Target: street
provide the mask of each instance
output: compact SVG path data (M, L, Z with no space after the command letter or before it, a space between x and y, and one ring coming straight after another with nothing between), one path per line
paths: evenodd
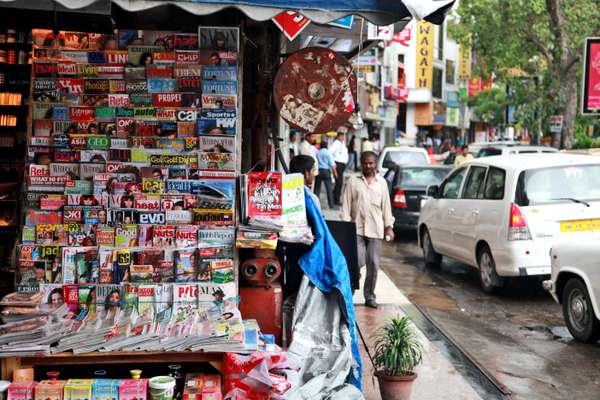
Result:
M600 345L587 345L574 341L564 326L561 308L542 288L540 281L512 281L500 295L487 295L480 290L478 276L475 270L463 264L445 259L441 269L433 270L425 267L414 234L406 234L385 246L382 261L382 268L404 295L480 365L489 372L513 399L597 399L600 392L600 379L597 372L600 366Z

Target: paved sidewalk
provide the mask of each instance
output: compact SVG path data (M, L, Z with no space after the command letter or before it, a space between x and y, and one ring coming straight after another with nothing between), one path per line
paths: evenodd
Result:
M441 400L445 399L480 400L481 398L444 355L434 342L429 342L421 331L415 326L418 333L421 337L425 350L424 361L417 371L418 377L413 387L413 392L411 400ZM405 314L399 306L411 303L400 291L383 271L379 271L376 289L377 300L380 305L378 309L365 308L362 292L356 292L354 298L356 319L372 354L373 350L373 337L377 327L381 326L389 317ZM373 369L371 363L361 341L360 348L363 365L363 387L366 400L381 400L377 380L373 380ZM362 270L361 288L364 282L364 269Z

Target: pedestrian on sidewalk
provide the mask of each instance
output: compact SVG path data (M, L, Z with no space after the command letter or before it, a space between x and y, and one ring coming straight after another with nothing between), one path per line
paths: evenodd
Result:
M357 145L356 140L356 136L352 135L348 145L349 161L347 167L349 171L354 171L352 170L358 171L358 163L356 147Z
M315 180L315 188L314 193L319 198L321 185L323 183L325 187L329 209L335 209L335 205L333 193L333 180L337 177L336 166L334 159L328 148L328 144L325 140L321 140L320 148L317 154L317 161L319 170Z
M364 288L365 306L373 308L377 308L375 289L382 248L382 242L384 238L389 241L394 239L393 225L394 221L391 208L388 186L384 178L377 174L377 156L373 151L362 152L360 157L362 172L361 176L354 176L349 178L344 191L342 205L342 219L346 221L352 221L356 223L358 254L358 266L366 265L366 278Z
M348 161L349 159L348 148L346 147L345 136L347 129L344 127L340 127L337 132L337 136L330 148L330 150L335 162L337 175L335 180L334 193L334 201L337 206L341 206L341 198L342 188L344 181L344 173L347 167Z

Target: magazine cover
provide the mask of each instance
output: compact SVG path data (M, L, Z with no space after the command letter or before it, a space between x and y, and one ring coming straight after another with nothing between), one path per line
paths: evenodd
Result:
M154 270L152 265L130 265L130 281L134 283L152 283L153 281Z
M196 280L197 274L197 249L193 248L189 249L176 250L174 253L175 275L175 282L192 282Z
M97 294L97 313L101 318L108 319L113 319L121 308L122 302L122 289L121 285L113 284L102 284L96 286Z
M233 246L235 242L235 229L199 229L198 234L198 247L203 248L207 248L221 246Z
M200 135L204 134L217 135L235 135L237 122L236 111L234 110L214 109L216 110L202 110L198 124L198 134Z
M194 225L178 225L176 232L176 248L185 248L196 247L198 244L198 226Z
M138 306L137 310L140 317L141 318L146 321L153 321L155 317L155 312L154 303L155 295L154 291L155 285L139 285L137 290L138 296Z
M200 26L198 30L198 44L200 49L219 51L231 51L235 52L239 51L239 29L234 27L208 27Z
M215 80L218 81L224 81L237 82L237 66L204 66L202 69L202 77L203 81Z
M182 321L192 316L198 309L198 284L173 284L173 318L175 322Z
M101 246L98 251L99 261L99 276L98 283L112 283L114 278L115 272L115 252L113 248L107 248Z
M138 305L138 286L133 284L123 284L124 297L123 304L122 308L126 311L130 311L135 310L137 311Z
M201 135L199 138L199 151L205 153L235 154L236 140L234 136L223 136Z
M282 214L282 174L279 172L255 172L247 174L247 189L246 208L248 217L280 217Z
M214 152L210 153L198 153L198 167L200 170L217 171L235 171L236 166L235 153L219 153Z
M161 284L157 285L154 285L154 295L155 311L156 319L158 322L170 320L171 316L172 305L173 299L173 285L167 284Z
M204 178L200 180L194 181L191 192L197 196L197 202L194 210L202 209L203 210L226 210L233 211L234 207L235 185L235 179Z

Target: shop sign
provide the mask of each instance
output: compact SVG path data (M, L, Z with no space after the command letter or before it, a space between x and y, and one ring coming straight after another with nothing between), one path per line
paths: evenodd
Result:
M279 14L272 19L275 25L282 31L289 41L293 41L311 22L310 20L301 14L293 11L286 11Z
M459 93L455 91L448 91L447 94L447 99L446 103L448 107L452 107L457 108L460 106Z
M469 80L471 77L471 49L469 46L461 45L459 51L459 59L458 80Z
M582 114L600 114L600 38L587 38L585 43L584 60L584 66L582 98Z
M562 132L564 116L562 115L552 115L550 118L550 132L552 133L559 134Z
M446 107L445 103L441 102L435 102L433 108L433 113L432 124L435 125L445 125L446 123Z
M448 107L446 111L446 126L454 127L458 127L459 121L459 109L457 108L452 107Z
M475 96L480 92L482 91L483 87L483 82L481 77L475 77L469 80L468 89L468 96L471 97Z
M420 21L417 26L417 46L416 69L416 78L415 87L431 89L432 87L433 73L433 50L434 28L431 23L424 21Z
M394 32L394 25L380 26L370 23L368 23L368 30L367 32L368 40L388 40L388 41L392 40Z
M354 15L349 15L342 18L340 18L329 23L327 24L336 27L351 30L354 22Z
M431 103L420 103L415 105L415 125L420 126L428 126L432 125L432 117L433 107Z
M392 38L392 42L397 43L405 47L409 47L410 45L411 36L412 30L410 27L406 27L400 32L394 34Z

